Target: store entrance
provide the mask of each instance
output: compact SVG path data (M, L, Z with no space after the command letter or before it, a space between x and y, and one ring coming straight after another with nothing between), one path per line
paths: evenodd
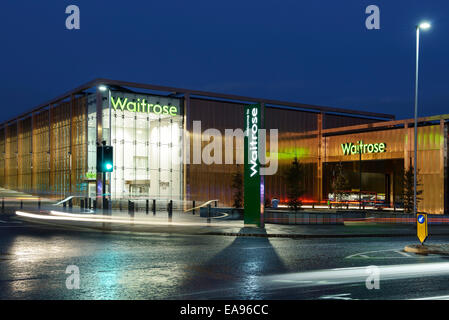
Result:
M363 203L368 206L389 207L398 206L400 202L403 170L403 159L390 159L388 160L352 161L348 162L329 162L324 164L323 195L324 199L334 200L335 194L343 192L345 201L359 203L360 196ZM339 174L339 168L340 163L342 168L342 174L347 182L344 190L334 190L338 184L333 183Z

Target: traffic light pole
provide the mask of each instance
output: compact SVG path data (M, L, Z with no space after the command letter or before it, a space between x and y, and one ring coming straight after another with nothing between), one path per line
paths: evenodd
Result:
M106 193L106 174L104 171L102 174L103 196L102 194L103 204L103 211L105 212L109 212L109 203L107 202Z

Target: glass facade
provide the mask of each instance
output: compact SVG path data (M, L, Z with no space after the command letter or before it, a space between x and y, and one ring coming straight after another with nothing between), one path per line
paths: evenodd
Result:
M182 144L183 120L180 99L159 96L138 94L112 91L111 96L111 114L109 114L109 96L108 92L102 95L102 136L104 141L113 146L114 167L113 172L107 174L107 192L111 194L111 200L124 199L134 199L143 198L178 200L182 199ZM95 94L89 102L88 129L89 133L88 144L88 168L90 172L96 172L97 116Z

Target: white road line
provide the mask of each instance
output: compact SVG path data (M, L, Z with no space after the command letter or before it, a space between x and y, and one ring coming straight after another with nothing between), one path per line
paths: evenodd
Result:
M409 258L413 258L413 256L412 256L407 253L402 251L403 250L391 249L388 249L384 250L380 250L363 252L350 255L344 258L347 259L357 258L370 259L388 259ZM369 254L377 253L381 253L382 252L392 252L397 253L397 254L402 256L403 257L397 256L369 256Z
M324 296L322 296L318 299L328 299L345 300L354 300L350 297L351 293L341 293L343 294L339 294Z
M406 257L412 257L407 253L406 252L399 250L395 250L395 252L402 255Z
M0 226L0 228L9 228L20 227L24 227L21 225L11 225L9 226Z
M442 296L428 297L424 298L410 299L413 300L449 300L449 295L445 295L447 296Z
M277 280L273 280L273 282L277 282L292 283L313 283L314 281L298 280L289 280L279 279Z

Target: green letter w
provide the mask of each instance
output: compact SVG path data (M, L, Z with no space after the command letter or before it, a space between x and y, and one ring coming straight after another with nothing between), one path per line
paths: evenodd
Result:
M117 111L117 104L121 109L123 111L125 107L127 102L127 98L122 102L119 96L117 99L117 101L114 101L114 99L111 95L111 99L112 105L115 111L116 109Z
M348 155L350 154L350 150L352 145L352 143L344 143L346 144L341 144L341 146L343 150L344 155Z

